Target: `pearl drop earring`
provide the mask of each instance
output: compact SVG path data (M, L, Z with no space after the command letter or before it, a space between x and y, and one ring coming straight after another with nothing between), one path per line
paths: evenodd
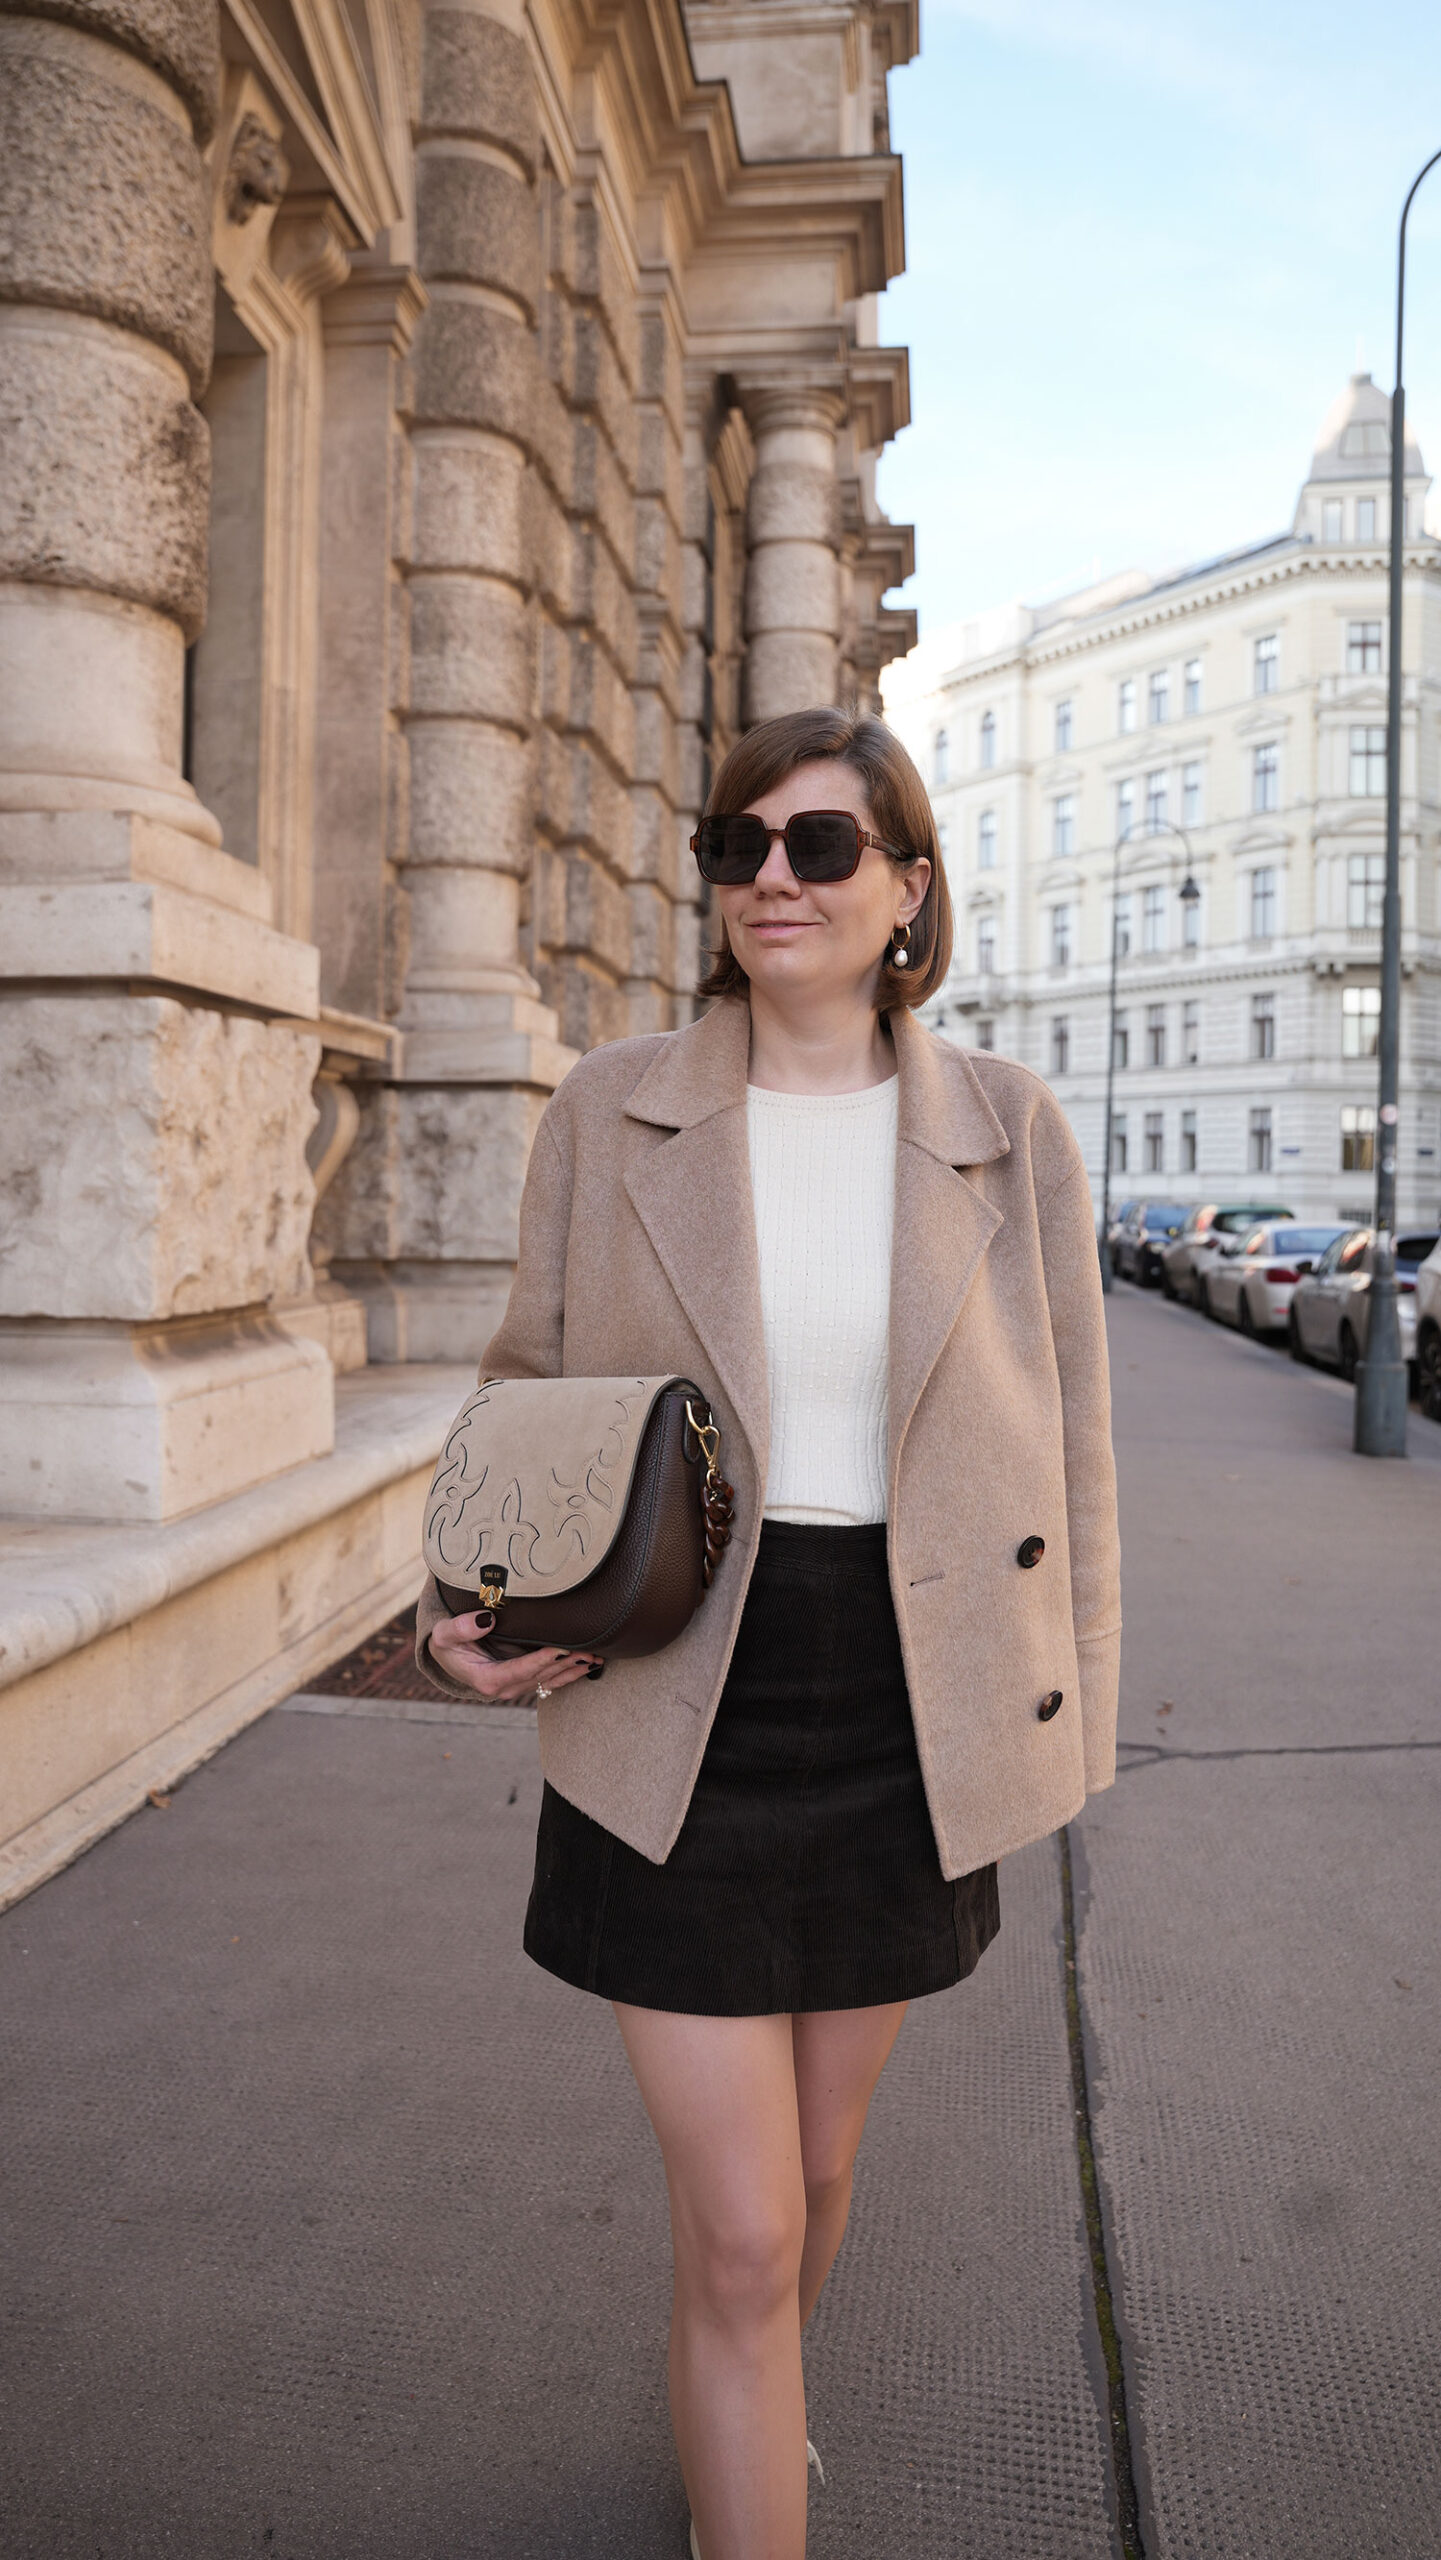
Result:
M909 928L906 924L896 928L889 955L890 965L897 969L905 969L910 964Z

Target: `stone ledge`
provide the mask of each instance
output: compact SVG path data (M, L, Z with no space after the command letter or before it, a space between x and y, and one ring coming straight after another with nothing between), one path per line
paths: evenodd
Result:
M420 1589L419 1517L435 1454L471 1371L441 1368L364 1374L341 1383L337 1453L174 1527L150 1530L0 1529L0 1632L8 1641L0 1724L0 1908L24 1895L91 1846L154 1794L162 1794L251 1722L369 1635Z
M161 881L15 883L0 889L7 979L155 981L238 1002L318 1028L319 951L232 907Z
M0 1522L0 1691L314 1524L435 1459L446 1427L475 1380L472 1367L436 1363L368 1369L337 1380L334 1452L182 1520L167 1524L116 1527L21 1521Z

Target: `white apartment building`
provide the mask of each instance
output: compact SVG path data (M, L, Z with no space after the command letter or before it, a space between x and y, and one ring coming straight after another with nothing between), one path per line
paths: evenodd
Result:
M928 777L958 918L955 963L929 1017L959 1043L1011 1053L1047 1076L1072 1119L1101 1197L1113 864L1120 843L1113 1197L1274 1198L1309 1220L1371 1216L1385 796L1389 399L1359 373L1327 415L1289 533L1161 578L1130 572L1041 608L1011 606L926 640L882 680L887 714ZM1402 835L1403 967L1398 1224L1433 1223L1441 1209L1441 543L1423 529L1428 476L1408 438ZM1197 905L1179 899L1188 873L1202 892Z

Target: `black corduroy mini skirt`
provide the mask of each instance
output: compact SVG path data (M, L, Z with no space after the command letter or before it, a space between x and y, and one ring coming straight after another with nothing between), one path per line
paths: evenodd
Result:
M524 1943L533 1960L571 1984L630 2005L696 2015L758 2015L861 2007L912 1999L950 1986L972 1971L1000 1925L995 1864L948 1883L942 1876L926 1801L888 1577L885 1528L765 1523L728 1675L684 1822L668 1860L655 1865L545 1785Z

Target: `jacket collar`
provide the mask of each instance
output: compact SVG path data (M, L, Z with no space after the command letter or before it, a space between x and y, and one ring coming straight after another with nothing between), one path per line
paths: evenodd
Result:
M898 1072L898 1137L951 1167L991 1162L1009 1151L1009 1140L965 1055L927 1032L908 1008L899 1008L889 1016ZM749 1011L744 999L724 998L684 1030L668 1035L625 1104L628 1116L670 1129L690 1128L745 1102L749 1053Z

